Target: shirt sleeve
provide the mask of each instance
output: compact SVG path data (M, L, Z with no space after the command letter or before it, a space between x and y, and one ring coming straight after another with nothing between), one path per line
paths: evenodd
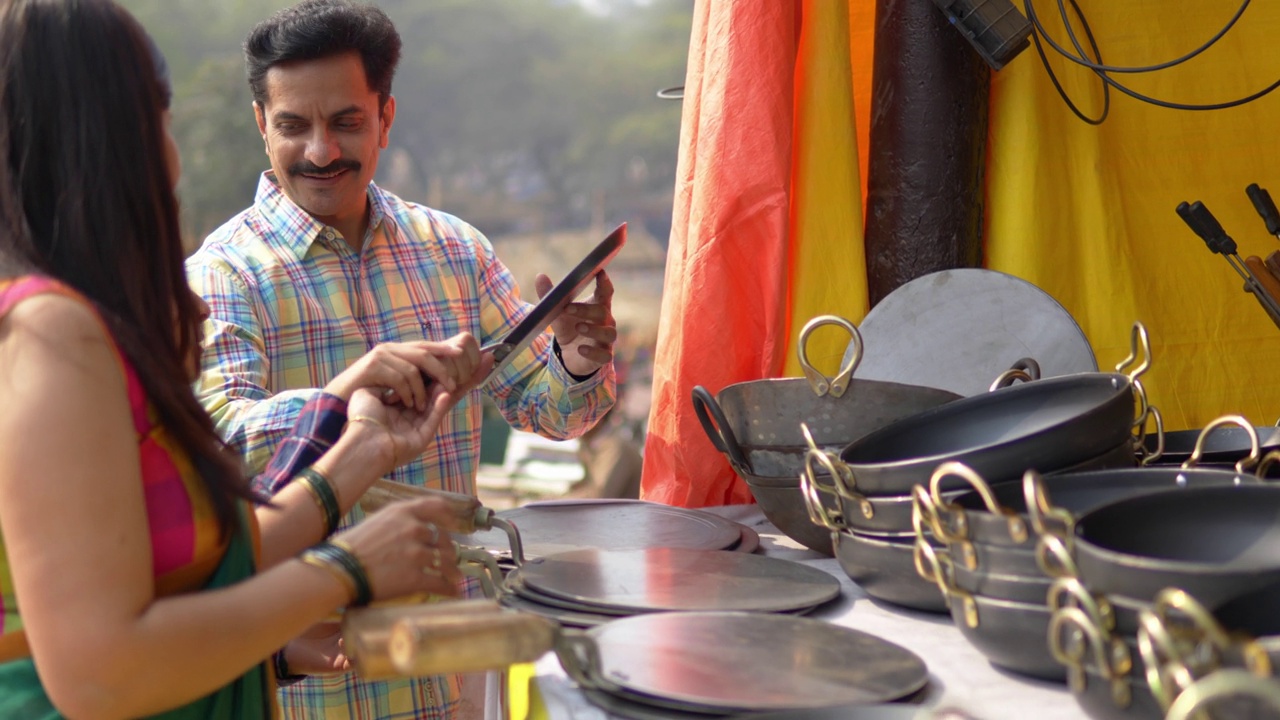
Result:
M195 387L198 400L210 414L221 437L241 454L250 473L258 473L266 466L274 449L293 428L304 405L321 394L319 389L290 390L272 394L269 388L270 365L263 340L261 320L254 308L261 304L253 302L256 296L233 268L223 261L206 257L192 257L187 265L188 279L192 289L208 303L211 315L205 324L200 376Z
M339 397L321 392L305 403L292 430L276 448L263 473L252 479L252 490L271 497L282 490L299 471L313 464L338 441L347 421L347 403Z
M595 424L615 403L616 383L612 362L581 382L575 381L553 353L553 334L547 330L505 368L486 383L484 390L492 397L502 414L513 427L555 439L576 438ZM478 266L478 289L481 305L482 345L500 341L533 307L521 300L518 287L508 268L497 258L486 237L475 231Z

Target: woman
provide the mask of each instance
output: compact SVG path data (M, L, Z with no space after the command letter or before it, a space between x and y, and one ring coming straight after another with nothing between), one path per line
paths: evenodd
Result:
M453 594L458 580L444 505L431 501L402 502L321 543L373 480L425 450L443 414L493 366L466 334L445 342L384 345L330 383L324 396L307 408L268 471L295 478L270 504L253 508L249 485L190 391L202 306L186 287L173 186L178 176L177 152L168 129L168 87L158 55L137 21L109 0L0 0L0 282L0 600L0 718L122 718L162 714L168 718L254 718L274 715L271 656L283 674L346 669L331 630L315 625L343 605L418 592ZM382 387L391 387L403 403L387 407L377 398ZM335 444L323 429L347 421Z

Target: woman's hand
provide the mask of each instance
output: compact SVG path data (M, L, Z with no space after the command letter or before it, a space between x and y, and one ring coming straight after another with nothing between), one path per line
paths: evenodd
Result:
M428 402L425 411L413 406L384 403L380 393L363 387L352 394L348 407L348 421L353 425L366 425L358 431L367 435L361 442L376 443L382 450L380 456L387 458L387 466L382 469L382 475L422 455L433 440L444 418L456 403L484 379L493 365L492 353L480 354L475 339L466 332L434 346L447 345L457 350L445 353L443 362L454 381L453 390L447 390L444 384L434 382L427 386Z
M287 644L284 649L286 664L290 673L298 675L320 675L346 673L354 669L349 657L345 653L341 624L336 622L327 622L315 625Z
M428 412L431 399L431 386L441 385L444 390L456 395L460 385L471 376L480 362L479 345L470 333L462 333L444 342L423 341L383 343L376 346L326 385L325 392L350 401L356 390L363 388L388 388L407 407L415 409L420 413Z
M457 560L450 532L458 527L458 519L451 514L449 503L436 498L422 498L395 503L369 516L360 523L335 536L348 544L368 575L374 600L391 599L424 592L449 596L457 596L462 575L457 566Z

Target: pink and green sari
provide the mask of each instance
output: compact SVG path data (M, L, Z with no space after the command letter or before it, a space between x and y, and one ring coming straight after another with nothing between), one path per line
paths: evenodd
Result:
M157 592L161 596L227 586L247 578L256 572L256 543L253 514L244 506L241 513L241 530L223 541L213 508L194 467L152 417L142 385L122 354L121 364L126 376L141 464ZM49 720L63 717L50 703L37 674L24 633L0 526L0 719ZM274 682L265 664L254 668L229 685L185 706L154 716L171 720L231 720L275 717ZM56 293L79 299L80 295L55 281L41 277L29 276L0 283L0 320L21 300L43 293Z

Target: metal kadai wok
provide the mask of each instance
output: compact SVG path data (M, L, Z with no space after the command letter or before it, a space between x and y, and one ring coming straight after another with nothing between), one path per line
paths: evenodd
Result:
M839 458L854 479L857 491L864 495L909 495L913 485L926 483L936 466L947 461L960 461L984 477L999 481L1020 477L1028 468L1048 472L1068 467L1111 450L1131 437L1135 427L1144 427L1150 412L1139 378L1150 366L1150 342L1144 326L1134 323L1130 355L1116 367L1116 373L1085 373L1044 379L958 400L898 421L859 439L841 450ZM939 490L965 488L960 479L950 478ZM1141 403L1135 420L1135 404Z
M960 398L956 393L929 387L885 381L852 378L864 355L861 335L852 323L836 316L826 315L812 318L801 331L798 344L799 361L806 377L800 378L756 380L729 385L714 396L700 385L693 389L694 410L713 445L728 458L737 473L750 482L750 478L785 478L794 487L808 447L799 427L807 423L818 445L834 450L890 422ZM811 365L806 346L815 329L830 325L841 327L851 335L853 354L834 377L827 377Z

